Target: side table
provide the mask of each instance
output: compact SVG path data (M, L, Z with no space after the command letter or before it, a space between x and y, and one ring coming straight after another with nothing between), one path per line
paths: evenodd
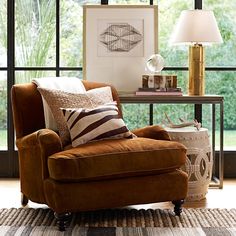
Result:
M213 161L212 150L209 138L208 131L206 128L202 128L198 131L195 127L186 127L184 128L175 128L173 129L169 128L165 128L167 131L172 141L176 141L181 143L185 145L187 149L187 161L185 165L181 169L187 173L189 182L188 183L188 191L187 200L190 201L200 200L204 198L208 190L209 185L211 180L212 172Z
M224 154L223 147L224 125L224 111L223 113L224 107L224 100L223 96L215 95L193 96L184 95L182 96L137 96L132 93L119 93L119 97L122 104L126 103L133 104L149 104L150 107L149 112L150 125L154 124L153 123L153 104L191 104L198 105L209 104L211 108L212 118L212 145L213 165L213 169L212 180L210 184L210 187L223 189L224 165ZM220 133L219 137L220 139L219 151L217 151L219 154L219 159L216 158L215 142L216 136L216 106L218 106L220 115L219 123Z

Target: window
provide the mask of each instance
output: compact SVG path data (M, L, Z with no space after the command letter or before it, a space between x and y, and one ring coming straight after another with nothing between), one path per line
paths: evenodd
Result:
M7 148L7 73L6 69L7 65L7 2L8 1L5 0L1 1L0 16L0 150L6 150Z
M236 107L236 71L207 71L206 76L206 93L211 94L216 94L220 95L224 97L224 150L236 150L236 119L235 115ZM204 120L209 120L206 116L210 113L203 111ZM215 111L217 116L219 121L219 111ZM218 129L219 131L219 127L215 127ZM218 145L220 143L215 143Z
M149 4L149 0L109 0L109 4L132 4L143 5L141 4L147 5Z
M56 76L56 72L54 71L35 70L32 70L28 71L16 71L15 74L15 82L16 84L23 83L31 82L32 78L49 77L54 77Z
M106 3L106 0L6 0L1 0L0 17L0 158L7 166L15 160L14 153L14 132L11 120L10 94L10 88L15 83L30 82L34 77L67 76L75 76L82 78L83 59L82 54L83 43L82 28L83 12L82 5L87 4L97 4ZM227 0L223 1L218 0L114 0L109 0L109 4L158 4L159 10L159 52L166 59L164 74L178 74L178 84L186 93L187 89L188 74L187 70L188 62L188 46L173 47L168 44L170 35L181 11L185 9L193 9L194 5L209 9L214 10L224 40L224 44L206 47L206 92L224 96L225 114L225 148L236 150L236 121L234 113L236 109L236 65L236 40L235 11L236 5L234 1ZM125 120L131 129L149 124L149 105L139 104L141 105L125 105L123 111ZM171 117L174 113L174 120L181 117L188 119L193 119L193 110L191 105L185 105L177 108L165 105L154 105L154 123L161 124L165 110ZM204 125L210 129L210 120L209 107L203 106ZM137 116L137 112L144 114L141 119ZM11 170L8 175L13 175ZM0 175L2 170L0 166Z
M7 148L7 78L6 74L7 75L6 71L0 71L0 150L6 150Z
M65 1L61 1L60 8L60 67L77 67L82 66L82 53L83 43L82 45L83 39L82 35L83 25L83 8L80 1L69 1L63 0Z
M7 65L7 0L3 0L1 1L0 16L0 68L8 66Z
M193 3L192 1L184 0L186 1L180 0L160 0L158 1L159 17L159 37L158 41L159 45L159 51L161 55L165 58L165 66L181 67L186 66L188 66L188 47L184 46L170 46L169 41L170 36L173 30L176 23L176 21L179 17L182 10L191 9L193 9Z
M235 16L236 2L234 1L226 0L223 2L219 0L205 0L203 5L204 9L213 10L215 15L224 41L223 44L217 44L210 47L206 47L206 66L217 66L221 67L224 66L228 67L231 66L235 67L236 63L236 56L235 58L236 52L236 27L235 22L236 18Z
M17 67L46 66L56 66L55 38L56 26L56 7L55 0L42 1L22 0L15 0L15 63ZM24 78L30 81L30 77Z
M236 18L235 16L236 2L234 1L227 0L223 2L219 0L205 0L203 5L204 9L213 10L215 15L224 41L223 44L214 45L210 47L206 47L206 66L212 68L212 70L206 72L206 93L213 93L224 96L224 150L236 150L236 121L235 117L236 103L236 58L236 29L235 22Z

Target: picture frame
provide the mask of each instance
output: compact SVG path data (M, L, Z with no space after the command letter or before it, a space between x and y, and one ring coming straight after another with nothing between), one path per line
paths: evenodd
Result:
M120 92L128 92L135 91L142 86L142 75L144 74L147 60L151 55L158 52L158 6L148 5L83 5L83 79L91 81L106 83L112 85Z

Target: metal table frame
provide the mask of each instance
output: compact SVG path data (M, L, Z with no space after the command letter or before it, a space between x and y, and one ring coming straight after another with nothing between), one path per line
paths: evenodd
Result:
M196 96L190 96L186 95L182 96L137 96L133 94L124 94L120 93L119 96L121 103L138 104L142 103L146 104L150 104L150 125L153 121L153 104L196 104L194 105L210 104L212 107L212 143L213 167L212 181L209 187L214 187L222 189L223 187L224 165L223 142L223 137L224 127L223 121L224 117L223 116L223 96L214 95ZM215 118L216 105L220 105L220 146L218 164L218 168L219 177L216 176L216 162L215 139L216 117Z

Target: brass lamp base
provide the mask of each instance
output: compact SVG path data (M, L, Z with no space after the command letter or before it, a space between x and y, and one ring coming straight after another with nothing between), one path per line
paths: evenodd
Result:
M204 49L202 45L196 44L194 45L189 47L189 81L188 94L191 95L204 95L205 93L205 68L204 53Z

